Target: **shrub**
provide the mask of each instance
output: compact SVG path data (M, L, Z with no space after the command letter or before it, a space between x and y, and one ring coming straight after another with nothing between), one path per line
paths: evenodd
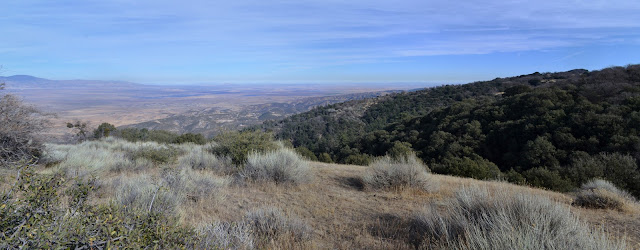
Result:
M247 155L251 152L264 152L278 149L278 145L274 142L272 134L259 131L244 131L242 132L231 132L223 133L215 137L214 140L217 144L209 150L214 154L220 156L226 156L231 158L233 164L237 166L241 166L247 161Z
M296 152L300 155L307 160L312 161L318 161L318 159L314 153L312 151L305 147L297 147L299 148L295 148Z
M326 163L334 163L333 159L332 158L328 153L324 152L325 153L321 153L318 157L318 161Z
M633 156L616 153L601 153L596 155L580 155L574 158L567 171L573 182L579 185L595 178L607 180L621 188L629 191L636 197L640 197L640 170Z
M538 187L542 187L547 188L553 190L564 192L570 191L573 188L572 183L560 176L558 172L550 170L542 167L538 167L527 170L522 174L526 179L527 183L533 186Z
M441 249L626 249L625 240L612 241L601 231L594 230L571 213L570 209L545 197L523 194L514 194L504 190L491 191L477 188L462 188L446 206L446 214L439 212L437 208L428 209L417 215L412 219L410 241L417 247Z
M219 222L201 227L198 231L200 238L198 242L197 248L202 249L254 249L254 241L250 225L243 222L236 223L222 222Z
M366 154L355 153L348 156L344 159L344 163L346 164L357 165L365 166L369 164L372 160L372 158L370 155Z
M66 192L63 192L66 181L59 175L42 175L33 173L27 169L23 169L13 194L2 194L3 202L0 208L0 249L16 249L20 248L35 249L63 249L74 248L78 249L105 248L131 248L138 249L147 247L157 249L193 248L190 242L195 241L195 233L189 229L177 225L175 216L137 210L129 210L113 204L95 206L87 202L83 202L90 193L97 188L92 181L79 182ZM68 210L59 205L63 193L69 194L71 205Z
M379 158L369 165L369 169L363 180L367 187L378 189L400 189L410 187L428 190L433 184L430 179L428 167L421 162L415 155L410 155L410 156L394 159L389 156Z
M183 143L192 143L202 145L206 144L206 140L202 134L185 133L177 137L173 142L174 143L182 144Z
M31 106L26 105L19 99L12 95L0 96L0 167L3 166L15 165L21 162L35 162L40 156L44 146L41 142L40 134L45 128L46 121L42 112Z
M115 130L116 132L116 128L114 125L107 123L102 123L102 124L98 126L98 128L94 130L94 138L99 139L103 137L109 137Z
M400 158L415 155L415 153L408 142L405 142L395 141L392 147L387 151L387 155L388 155L393 158Z
M185 198L178 195L170 189L163 187L162 183L153 180L148 175L140 175L135 177L122 177L114 180L112 186L116 187L115 200L129 211L133 212L138 211L145 211L169 215L175 214L178 205L182 203Z
M472 157L447 157L439 164L433 164L433 171L434 173L467 177L478 179L494 179L499 178L501 173L498 167L492 162L477 155L473 155Z
M144 158L149 160L156 164L171 163L176 159L178 155L182 153L178 148L171 146L144 146L138 148L132 152L128 152L129 157L134 160L138 158Z
M258 153L256 152L249 154L247 163L240 174L243 178L255 181L272 181L277 184L286 183L297 184L306 182L311 179L311 174L308 163L301 158L293 149L283 148L274 151L263 153Z
M177 159L180 167L187 167L191 168L195 170L212 170L227 173L231 165L231 159L225 156L219 157L210 153L206 150L200 147L195 147L186 154Z
M265 208L250 212L246 216L246 223L250 225L255 238L263 242L268 242L283 237L288 237L297 242L307 240L311 238L312 230L308 224L297 218L286 215L276 208Z
M619 189L609 182L601 179L594 179L582 185L575 198L573 205L589 208L600 209L608 209L623 210L627 203L634 203L635 201L634 197L628 193Z

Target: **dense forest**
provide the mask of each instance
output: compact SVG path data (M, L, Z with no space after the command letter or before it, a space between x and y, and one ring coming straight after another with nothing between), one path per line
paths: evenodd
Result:
M592 178L598 177L607 179L630 191L636 196L640 196L640 171L637 166L640 159L640 65L631 65L624 67L612 67L597 71L577 70L555 73L538 73L459 85L450 85L325 106L278 121L265 122L260 128L274 133L277 138L291 141L294 146L309 149L321 160L365 165L374 157L400 150L412 150L427 163L434 172L483 179L500 179L563 191L568 191Z

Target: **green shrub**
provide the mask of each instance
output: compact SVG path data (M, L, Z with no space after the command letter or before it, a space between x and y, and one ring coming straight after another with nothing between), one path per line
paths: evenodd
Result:
M133 128L124 128L114 132L113 135L131 142L135 142L142 141L144 142L151 141L159 143L173 143L179 135L165 130L149 130L145 128L141 129Z
M474 154L474 157L448 157L438 164L434 164L432 169L434 173L467 177L478 179L496 179L500 177L501 173L497 166L493 163Z
M247 161L247 155L251 152L265 152L278 149L278 145L274 142L272 134L259 131L244 131L242 132L231 132L223 133L215 137L214 140L217 144L209 150L214 154L220 156L226 156L231 158L233 164L237 166L241 166Z
M66 249L73 248L77 249L106 248L149 248L160 249L193 248L192 242L197 240L195 233L191 230L177 225L176 218L170 215L140 210L123 209L123 207L112 204L97 206L84 202L91 192L98 188L92 180L83 181L79 180L70 189L65 192L63 188L65 181L61 175L41 175L35 174L27 169L22 172L13 194L1 194L3 203L0 207L0 249L16 249L20 248L35 249ZM70 204L69 208L63 208L59 202L64 193L69 194Z
M348 156L344 159L344 163L346 164L357 165L365 166L371 163L372 159L372 158L370 155L366 154L355 153L357 154L352 154Z
M186 133L177 137L173 142L174 143L180 144L185 143L192 143L202 145L206 144L206 140L204 136L201 134Z
M318 159L314 153L307 148L305 147L297 147L299 148L295 148L296 152L300 155L307 160L312 161L318 161Z
M587 182L592 179L597 178L606 180L625 190L629 190L634 197L640 197L640 170L633 156L616 153L601 153L591 156L582 154L575 157L572 162L567 171L567 175L572 178L573 182L579 185Z
M150 147L141 147L136 150L132 152L127 152L132 160L139 158L143 158L151 161L156 164L162 164L174 162L177 158L182 152L178 148L171 146L166 146L154 147L148 146Z
M334 162L332 158L329 154L325 152L326 153L321 153L318 157L318 161L326 163L334 163Z
M114 132L117 130L115 126L111 124L105 122L105 123L100 124L97 129L94 130L94 138L99 139L104 137L108 137Z
M556 171L548 170L550 169L539 167L541 168L533 168L528 170L523 173L523 175L526 179L527 183L533 186L537 187L541 187L553 190L564 192L570 191L573 187L570 181L567 180L560 176L560 174Z
M415 153L411 147L411 144L410 144L406 142L395 141L392 147L387 151L387 155L391 156L390 157L398 159L404 157L415 155Z
M545 197L523 194L515 194L505 190L490 191L486 189L476 187L472 188L464 188L457 193L455 198L449 201L444 209L431 208L419 213L412 219L410 240L416 247L434 249L594 249L626 249L626 243L623 239L613 240L600 231L591 229L588 224L583 222L568 208Z
M433 181L430 177L428 167L421 162L415 155L408 156L394 159L389 156L382 157L377 159L369 165L368 173L364 176L363 180L367 187L375 189L400 189L410 187L428 190L434 186Z
M285 183L297 184L306 182L311 179L311 172L308 163L304 160L293 150L285 148L274 151L263 153L258 153L256 152L249 154L247 162L244 168L240 173L241 177L248 180L259 181L272 181L278 184Z

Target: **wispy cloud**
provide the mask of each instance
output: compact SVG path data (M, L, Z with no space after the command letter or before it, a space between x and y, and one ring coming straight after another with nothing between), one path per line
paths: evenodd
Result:
M551 50L560 48L605 44L637 44L640 31L640 2L621 0L580 0L558 1L491 0L487 1L409 0L396 1L374 0L339 1L335 0L277 0L269 1L247 0L222 2L201 0L178 2L166 0L61 1L9 0L3 7L0 30L4 34L11 34L0 39L0 56L26 66L29 62L45 58L49 61L73 64L84 61L88 66L110 68L114 70L137 69L148 73L156 68L166 68L177 65L184 65L186 75L189 68L201 69L191 74L205 74L202 69L211 68L211 74L222 74L216 67L238 72L242 68L255 68L265 71L285 72L290 69L305 70L342 65L384 63L404 67L403 63L418 57L453 55L470 55Z

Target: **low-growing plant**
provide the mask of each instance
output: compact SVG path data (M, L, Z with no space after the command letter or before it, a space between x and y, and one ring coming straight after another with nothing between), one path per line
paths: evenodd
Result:
M129 152L130 159L144 158L149 160L157 164L170 163L174 161L181 152L178 148L171 146L162 146L158 147L141 147L133 152Z
M306 182L311 179L311 172L308 163L299 156L294 150L287 148L282 148L275 151L262 153L254 152L248 155L248 159L244 168L240 173L240 175L243 179L255 181L272 181L278 184L297 184Z
M233 163L237 166L241 166L246 162L248 154L252 152L265 152L278 149L278 146L273 139L273 135L269 133L258 131L244 131L242 132L231 132L223 133L215 137L214 141L218 144L211 147L210 150L214 155L230 157Z
M201 227L198 231L200 238L198 242L197 248L202 249L254 249L254 238L252 234L251 226L244 222L218 222Z
M431 177L430 179L428 167L419 159L414 155L408 155L408 156L397 158L392 158L389 156L385 156L377 159L369 165L368 173L364 176L363 180L366 185L366 187L374 189L401 189L411 187L426 190L430 189L435 186Z
M178 161L180 167L188 167L197 170L213 170L219 172L227 173L232 165L230 157L224 156L217 156L209 152L201 147L195 147L186 154L180 157Z
M582 185L580 189L577 193L573 205L587 208L602 209L608 209L623 210L628 203L635 203L635 198L627 192L619 189L610 182L600 179L594 179Z
M197 238L193 230L176 225L176 217L162 213L125 209L115 204L95 205L84 201L97 187L92 179L84 180L74 179L74 183L71 188L65 191L64 187L68 181L60 174L48 175L36 174L28 169L22 169L13 190L2 194L2 205L0 205L0 248L5 249L71 249L128 248L144 248L148 247L156 249L192 248ZM70 198L70 205L66 208L58 204L65 194Z
M449 201L443 209L429 208L418 214L412 219L410 240L416 247L423 248L448 249L626 249L626 243L624 239L610 239L607 235L600 231L592 229L578 218L569 208L545 197L526 194L514 194L506 190L491 190L475 187L473 188L464 188L457 192L455 198Z
M308 224L297 218L286 215L278 209L274 208L264 208L247 213L245 220L248 225L250 225L255 239L260 242L266 242L283 237L288 237L297 242L305 241L311 238L312 230Z

